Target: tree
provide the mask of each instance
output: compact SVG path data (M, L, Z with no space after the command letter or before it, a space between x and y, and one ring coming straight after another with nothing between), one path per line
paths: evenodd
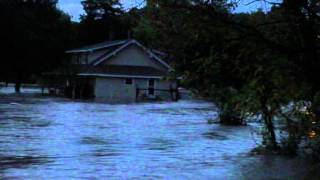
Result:
M73 27L69 17L59 10L56 7L57 0L0 0L0 21L3 33L0 35L2 40L0 44L3 51L2 57L2 64L5 64L5 74L13 79L16 85L16 92L20 92L21 83L27 81L32 74L39 75L43 72L51 70L57 67L63 59L65 50L71 43L73 39Z
M126 38L127 32L122 23L122 20L124 16L124 12L119 0L83 0L82 4L86 14L81 17L80 27L80 36L79 40L84 44L94 43L105 40L110 40Z
M307 101L312 101L315 92L319 91L317 74L319 66L318 57L318 44L317 35L319 31L317 24L319 17L318 9L319 4L312 1L285 1L273 7L271 11L266 13L260 11L250 14L232 14L229 9L233 6L225 1L178 1L169 0L165 1L148 1L146 13L146 18L142 18L139 24L135 30L136 36L173 55L175 59L173 63L177 70L185 76L185 85L195 90L204 96L212 99L220 109L222 117L230 118L230 114L239 114L243 117L260 114L266 127L265 140L265 145L273 149L278 149L279 145L275 132L275 120L279 117L283 117L283 108L292 102ZM303 62L309 62L306 66Z

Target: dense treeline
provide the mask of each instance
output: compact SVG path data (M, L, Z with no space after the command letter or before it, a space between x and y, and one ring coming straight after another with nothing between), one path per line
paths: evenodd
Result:
M319 25L320 15L320 5L318 1L312 1L304 0L300 1L286 0L280 3L275 3L269 12L264 12L260 10L250 14L235 14L230 12L233 6L229 1L168 0L164 1L149 1L146 13L135 28L136 36L141 37L148 43L167 52L175 58L173 63L178 71L183 74L186 85L204 96L212 99L220 108L220 121L227 123L241 122L247 118L260 118L265 123L264 140L263 144L269 149L281 151L295 155L300 144L309 145L316 154L318 145L317 131L319 124L319 70L320 65L319 52L320 29ZM281 123L283 135L277 137L276 128Z
M36 75L55 67L63 60L65 48L69 46L73 37L69 35L74 33L74 29L69 17L61 11L56 8L57 0L23 0L0 0L0 21L1 31L0 35L1 43L1 75L3 80L16 82L16 90L19 91L20 85L21 82L30 80L32 74Z
M71 47L108 40L133 37L141 41L148 46L162 51L170 55L171 63L176 69L175 76L182 76L184 85L200 95L214 101L220 109L220 121L227 123L242 122L248 119L256 118L261 120L265 125L263 146L268 149L281 150L294 155L302 144L311 148L314 154L320 153L320 139L318 135L320 111L320 60L319 55L320 27L320 3L315 0L284 0L279 3L272 3L271 11L265 12L261 10L251 13L232 13L232 9L237 5L225 0L206 1L202 0L147 0L144 8L125 11L118 0L83 0L82 4L86 13L81 18L79 23L71 22L69 17L58 9L54 0L0 0L0 21L3 33L1 33L1 50L5 56L2 56L1 77L13 80L18 84L33 74L37 75L54 68L65 61L64 50ZM276 130L280 128L283 133L280 137Z

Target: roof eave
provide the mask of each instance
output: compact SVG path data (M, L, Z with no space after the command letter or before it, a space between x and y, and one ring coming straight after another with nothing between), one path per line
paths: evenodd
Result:
M69 51L65 51L65 53L70 54L84 53L92 52L92 50L71 50Z
M78 76L82 76L99 77L105 77L122 78L130 78L147 79L151 79L149 78L158 79L162 79L166 76L158 76L142 75L121 75L109 74L93 73L81 73L79 74L78 75Z
M134 40L133 41L133 42L142 48L150 55L167 68L168 68L169 72L174 71L174 70L169 64L164 61L150 50L148 49L140 43L138 41Z

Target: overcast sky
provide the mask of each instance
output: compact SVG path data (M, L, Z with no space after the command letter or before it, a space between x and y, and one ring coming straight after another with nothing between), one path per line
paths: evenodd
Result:
M78 21L81 14L84 14L81 3L80 4L81 0L59 0L59 7L64 11L70 15L74 21ZM245 5L252 1L248 0L240 0L240 4L238 8L235 10L238 12L247 12L255 10L258 8L266 9L267 8L265 4L261 2L256 3L249 5ZM125 8L127 9L133 6L139 5L144 0L120 0Z

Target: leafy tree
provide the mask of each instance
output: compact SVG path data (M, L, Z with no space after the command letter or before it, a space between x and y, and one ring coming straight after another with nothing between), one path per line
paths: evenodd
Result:
M262 114L262 119L266 127L265 140L266 146L278 150L278 142L275 131L275 120L285 116L282 108L293 102L312 101L315 92L319 91L318 75L318 45L317 35L320 31L317 26L319 18L318 8L319 4L309 1L294 1L288 0L274 6L270 12L266 13L260 11L250 14L232 14L229 9L233 6L225 1L148 1L146 17L142 18L135 30L135 35L148 42L153 46L168 52L175 57L174 65L178 71L185 76L185 85L195 90L204 96L209 97L217 104L221 111L221 118L232 118L232 114L242 117ZM289 118L284 118L291 125Z

